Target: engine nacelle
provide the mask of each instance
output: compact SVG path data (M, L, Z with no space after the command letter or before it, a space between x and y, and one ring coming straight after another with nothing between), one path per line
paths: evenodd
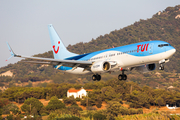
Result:
M109 71L111 68L111 64L109 62L105 61L98 61L94 63L91 67L91 71L94 73L101 73Z
M152 64L150 64L136 67L136 70L139 72L144 73L152 71L156 69L156 64L154 63Z

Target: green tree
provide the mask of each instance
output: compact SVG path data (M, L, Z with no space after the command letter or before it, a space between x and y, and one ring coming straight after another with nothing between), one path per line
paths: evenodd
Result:
M50 101L46 107L46 109L50 111L53 110L64 108L65 108L65 104L63 103L59 100L58 99L56 96L52 96L54 97L51 97Z
M9 120L13 120L13 115L11 114L7 116L7 119Z
M159 107L165 105L165 102L159 95L158 99L157 97L155 101L158 106L159 104Z
M31 114L35 117L38 113L36 108L34 106L31 112Z
M75 101L74 96L70 96L69 98L67 97L63 99L63 100L65 104L72 104L70 105L76 104L76 99Z
M14 115L17 115L21 113L21 112L18 106L14 104L9 104L3 107L3 114L10 114L10 110Z
M39 113L41 109L43 106L43 105L38 99L34 98L27 98L29 99L25 100L24 104L21 106L21 110L25 112L30 113L31 112L33 108L37 108L36 109L39 115L41 113Z
M122 106L119 102L115 101L110 101L109 103L108 101L107 113L112 115L116 117L119 115L125 115L129 114L129 112L127 108Z
M100 113L96 113L93 115L93 119L96 120L105 120L106 118L106 116Z
M73 105L68 107L67 106L67 110L71 112L71 114L76 115L80 116L79 115L79 111L83 111L81 107Z

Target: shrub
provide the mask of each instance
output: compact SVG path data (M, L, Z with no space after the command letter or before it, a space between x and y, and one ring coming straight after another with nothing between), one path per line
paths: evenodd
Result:
M67 107L68 110L72 110L73 109L74 110L83 111L81 107L77 106L71 106Z
M137 114L143 114L143 110L144 109L140 108L137 110Z
M96 104L97 108L101 108L102 104L102 101L98 101Z
M93 119L96 120L105 120L106 118L106 116L100 113L96 113L93 115Z
M65 104L63 103L59 100L58 99L56 96L52 96L54 97L51 97L51 99L47 106L46 107L47 110L54 110L58 109L65 108Z
M49 114L43 113L42 112L41 116L47 116Z
M149 109L150 108L150 104L146 104L143 106Z
M13 120L13 115L11 114L7 116L7 119L9 120Z
M130 115L135 114L137 114L137 110L133 108L131 108L130 110L129 108L129 113Z
M31 109L36 108L36 109L38 113L38 115L40 111L43 106L43 105L38 99L31 97L33 98L28 98L27 101L26 99L24 103L21 107L21 109L22 111L30 113L30 106L31 108Z
M24 118L24 115L20 114L20 116L19 114L20 118Z
M67 114L60 114L60 115L55 113L51 113L48 118L48 120L53 120L51 119L60 120L82 120L78 117L73 115Z
M46 109L46 107L42 107L40 111L41 116L43 112L44 113L48 115L49 113Z
M142 107L138 104L134 103L131 103L129 104L130 108L140 108Z
M69 98L64 98L63 100L65 104L72 104L70 105L75 104L76 104L76 99L75 101L74 96L70 96Z
M125 107L121 106L120 109L120 113L123 115L129 115L129 109Z
M89 106L85 108L87 109L85 110L96 110L96 108L91 106Z
M81 101L81 99L79 98L74 99L77 101Z
M81 104L82 106L86 106L86 99L82 100L81 99Z

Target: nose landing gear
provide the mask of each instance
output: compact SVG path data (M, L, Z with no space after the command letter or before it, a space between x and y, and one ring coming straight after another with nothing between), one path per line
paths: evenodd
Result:
M161 64L160 63L159 70L164 70L164 66L165 65Z

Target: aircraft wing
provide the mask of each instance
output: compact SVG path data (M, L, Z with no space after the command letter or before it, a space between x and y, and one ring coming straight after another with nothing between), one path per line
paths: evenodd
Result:
M22 61L25 62L38 64L42 64L57 65L70 67L74 67L75 66L85 68L90 66L91 64L92 66L92 62L88 61L84 61L70 60L62 60L58 59L44 58L34 57L30 57L18 55L14 57L17 57L26 58L34 60L37 60L35 61Z
M56 59L48 58L32 57L24 56L15 54L12 50L9 44L7 43L9 50L11 54L11 57L9 59L12 57L29 58L27 59L37 60L35 61L22 61L25 62L37 64L45 64L54 65L58 65L58 68L62 66L73 67L73 68L78 67L86 68L91 66L93 63L94 62L89 61L85 61L69 60L64 60Z

